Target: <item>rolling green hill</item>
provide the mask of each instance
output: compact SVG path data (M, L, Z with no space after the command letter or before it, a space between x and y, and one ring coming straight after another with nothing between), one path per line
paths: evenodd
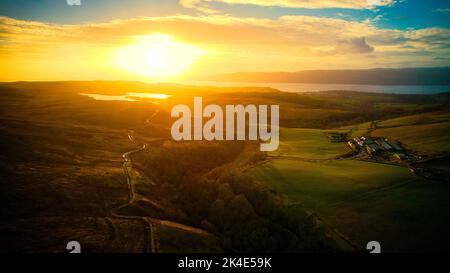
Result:
M332 131L347 132L351 130L354 137L369 134L396 139L418 152L433 157L449 151L449 95L401 95L348 92L327 92L300 94L288 94L269 89L214 88L209 94L209 88L116 82L22 83L0 84L1 190L3 202L1 232L7 238L4 248L24 252L63 251L67 238L79 237L88 252L143 252L146 239L142 217L152 218L160 252L236 251L346 251L355 249L335 229L363 248L368 240L380 240L385 250L434 250L440 248L439 241L449 242L443 233L450 228L447 215L450 204L448 184L414 175L407 167L363 161L354 157L343 159L339 156L350 152L344 143L332 143L325 134ZM175 142L170 140L170 110L174 104L190 104L195 94L203 94L205 104L280 104L281 148L268 154L259 152L259 142ZM119 95L127 91L168 93L173 96L156 104L146 101L100 101L78 94L85 92ZM132 166L127 168L139 199L119 211L125 215L139 217L140 221L114 217L115 208L127 202L129 194L122 158L123 153L140 148L145 141L151 147L131 156ZM448 170L448 158L419 163L425 168L436 168L445 175ZM380 120L377 130L370 130L371 120ZM130 142L129 131L134 131L135 143Z
M389 138L397 140L405 144L409 148L420 153L422 155L430 156L445 155L450 153L450 124L450 111L440 111L438 112L426 113L413 115L391 119L379 122L377 129L371 132L371 135Z
M259 182L269 186L293 204L299 204L308 209L315 212L327 222L362 247L370 240L380 240L385 251L422 251L446 248L439 245L441 240L450 240L447 231L450 227L450 221L447 215L447 210L450 206L450 187L443 182L429 180L415 175L406 167L362 161L355 159L329 160L319 160L341 153L346 149L343 143L332 143L327 139L322 130L304 129L290 129L282 128L280 148L277 152L269 154L278 156L269 161L247 171ZM450 115L446 110L429 113L419 114L384 120L378 123L378 128L372 131L369 122L338 128L343 131L354 129L351 136L359 136L367 134L399 140L409 148L431 157L449 152ZM443 158L430 161L421 165L435 168L448 173L448 159Z
M326 130L314 129L292 128L286 128L280 127L280 138L281 140L279 148L275 151L268 154L272 156L285 156L312 159L329 159L349 152L349 149L341 143L332 143L325 133L330 132Z

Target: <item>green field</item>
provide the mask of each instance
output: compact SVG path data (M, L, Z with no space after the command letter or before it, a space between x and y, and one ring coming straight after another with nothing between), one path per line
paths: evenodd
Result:
M377 137L384 137L400 141L409 148L423 155L430 155L430 156L446 154L450 151L450 137L448 133L450 130L450 111L436 111L436 112L416 114L379 121L377 125L377 129L370 131L370 126L371 122L367 122L359 124L341 127L337 128L340 130L352 130L351 137L358 137L367 134Z
M351 234L351 238L361 245L372 240L378 240L382 245L383 252L405 252L446 251L448 246L444 243L449 241L450 218L448 216L448 209L450 205L450 189L449 185L437 182L415 180L386 190L373 192L356 199L331 207L321 215L326 219L336 228L345 234Z
M341 127L337 129L345 131L350 131L351 129L351 133L350 136L353 137L359 137L364 135L370 130L370 126L371 122L367 122L365 123L347 126Z
M350 150L342 143L331 143L326 134L327 130L295 128L280 128L280 139L282 140L278 149L274 152L269 153L269 155L276 156L284 156L314 159L324 159L335 158L335 157L349 152Z
M440 247L438 242L450 240L447 231L450 227L450 221L446 212L450 205L450 187L445 183L427 180L415 175L406 167L355 160L336 160L316 161L308 159L327 159L346 152L346 148L343 143L331 143L325 135L326 130L300 129L291 129L281 128L281 141L279 150L271 155L286 156L275 158L264 164L249 170L250 174L259 182L269 186L291 203L300 204L309 210L315 212L328 223L363 248L368 241L375 240L380 241L385 251L408 251L445 249L445 246ZM450 151L449 141L450 117L447 112L435 112L426 114L420 114L381 121L372 135L399 140L413 150L429 155ZM363 136L370 128L370 121L358 125L339 127L338 131L343 131L353 129L352 136ZM449 169L445 159L431 163L443 169Z
M408 169L403 167L352 160L343 160L321 163L312 163L289 159L280 159L271 161L250 171L256 180L269 186L284 196L288 201L301 204L308 209L318 213L323 219L362 247L370 240L379 240L386 251L411 251L436 249L436 244L449 238L444 239L450 226L447 210L450 205L450 188L447 184L427 181L412 174Z
M390 119L379 122L378 127L394 127L412 125L417 125L434 123L445 122L450 122L450 113L447 111L438 111L436 112L419 114Z
M326 210L328 206L344 201L375 190L401 183L418 179L407 169L402 167L390 165L372 163L355 160L339 160L327 162L316 163L304 162L299 160L289 159L277 159L256 168L251 171L257 180L269 185L284 196L289 200L295 202L300 202L309 208L320 211Z
M411 149L425 155L434 155L447 154L450 150L450 137L448 133L450 130L450 113L447 111L438 111L436 112L419 114L396 118L382 121L378 124L379 128L371 133L374 136L380 136L398 140L405 144Z

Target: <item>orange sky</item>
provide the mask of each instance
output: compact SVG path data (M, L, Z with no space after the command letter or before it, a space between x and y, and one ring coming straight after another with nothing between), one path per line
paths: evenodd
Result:
M282 16L278 18L258 18L237 16L207 12L201 12L196 15L181 15L140 17L95 23L64 24L14 19L6 16L0 17L0 65L2 69L0 81L35 80L108 80L112 79L154 81L187 79L214 74L245 71L294 71L310 69L335 69L393 67L448 66L449 45L448 45L449 29L436 27L403 30L376 27L373 20L362 21L310 16ZM201 54L197 54L189 69L173 77L154 77L137 73L118 64L117 55L121 49L138 45L141 40L156 34L169 35L174 42L200 50Z

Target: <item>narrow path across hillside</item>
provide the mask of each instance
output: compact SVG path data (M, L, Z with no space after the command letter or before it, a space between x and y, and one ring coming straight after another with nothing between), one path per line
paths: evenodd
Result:
M125 203L113 208L110 212L113 218L120 219L137 221L141 222L144 227L144 246L143 253L154 253L158 252L158 239L156 235L156 231L155 224L158 220L148 217L128 215L121 214L119 211L134 204L138 201L142 199L136 192L135 186L135 182L130 174L129 168L130 170L132 167L131 156L136 153L149 149L149 145L147 143L143 143L141 148L127 152L122 155L123 161L123 171L126 177L127 186L128 192L128 201ZM129 130L128 137L131 142L136 143L135 132L134 130ZM154 114L147 119L146 120L146 124L150 123L150 120L160 111L156 110Z

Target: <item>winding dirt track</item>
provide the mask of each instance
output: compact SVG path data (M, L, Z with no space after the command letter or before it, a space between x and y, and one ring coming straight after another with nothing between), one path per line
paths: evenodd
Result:
M131 206L141 199L136 192L135 187L135 183L132 178L128 169L132 168L131 155L148 149L149 145L144 143L141 148L127 152L122 155L123 161L123 171L126 177L128 192L128 201L125 203L114 208L110 212L112 217L117 219L138 221L142 223L144 227L144 246L143 253L154 253L158 252L158 239L156 235L156 231L155 224L159 221L150 217L146 217L121 214L119 211L127 207ZM134 130L129 130L128 137L131 142L135 143L135 134ZM150 120L160 111L156 111L153 115L146 120L147 125L150 121ZM114 234L117 232L114 230Z

